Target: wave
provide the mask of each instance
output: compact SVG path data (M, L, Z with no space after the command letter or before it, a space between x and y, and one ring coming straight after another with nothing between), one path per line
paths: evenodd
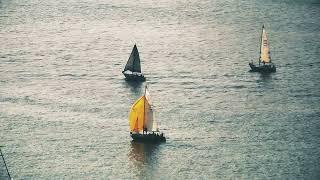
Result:
M67 74L62 74L58 76L61 77L82 77L87 76L87 74L83 74L77 75L76 74L66 73Z

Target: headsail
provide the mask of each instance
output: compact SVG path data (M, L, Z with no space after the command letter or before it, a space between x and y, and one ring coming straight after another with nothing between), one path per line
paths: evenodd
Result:
M134 45L133 49L129 58L125 67L124 71L125 71L129 70L133 72L137 72L141 73L140 59L138 50L136 45Z
M145 96L142 96L135 102L131 108L131 110L129 116L130 131L133 132L138 132L142 131L144 126L145 113L144 107L145 109Z
M269 48L269 43L267 37L267 35L265 29L263 24L261 38L260 56L260 62L264 63L268 63L272 61L271 60Z

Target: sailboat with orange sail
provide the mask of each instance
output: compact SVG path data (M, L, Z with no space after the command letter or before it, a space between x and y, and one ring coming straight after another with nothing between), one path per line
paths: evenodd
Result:
M132 106L129 115L130 134L133 140L133 141L146 142L163 142L167 141L163 133L159 131L158 124L157 120L155 119L153 106L152 103L150 94L149 94L147 86L146 85L144 95L139 98Z

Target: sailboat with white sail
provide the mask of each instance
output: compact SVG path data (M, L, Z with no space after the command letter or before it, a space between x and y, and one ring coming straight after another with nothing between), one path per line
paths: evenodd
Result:
M145 81L145 78L141 71L140 57L139 54L136 44L135 44L130 55L130 56L124 69L122 72L127 80L136 81Z
M134 141L145 142L165 142L166 140L164 134L160 132L158 127L158 123L154 115L154 111L151 98L146 85L144 95L139 98L133 105L131 108L129 115L130 134L132 138Z
M272 63L270 53L269 43L264 25L262 27L261 40L260 49L260 53L259 64L257 65L256 66L253 62L249 63L249 65L251 69L252 72L259 72L263 73L276 72L276 67L274 63Z

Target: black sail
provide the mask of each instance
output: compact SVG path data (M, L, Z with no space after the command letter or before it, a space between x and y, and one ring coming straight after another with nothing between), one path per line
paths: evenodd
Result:
M137 72L141 73L140 59L138 50L136 45L134 45L133 49L126 65L124 71L129 70L133 72Z

